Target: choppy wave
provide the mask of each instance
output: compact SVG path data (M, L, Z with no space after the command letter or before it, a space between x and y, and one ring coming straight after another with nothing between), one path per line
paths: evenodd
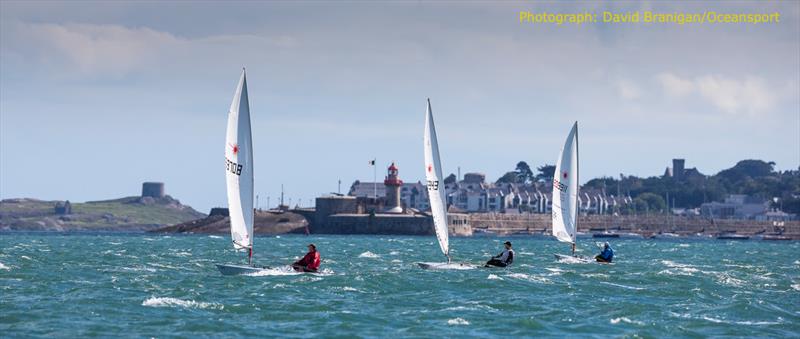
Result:
M380 258L380 256L376 254L369 251L361 253L358 257L361 258Z
M469 325L470 323L466 320L462 318L458 317L459 318L449 319L447 322L448 325Z
M142 306L155 307L177 307L186 308L209 309L217 309L221 310L225 307L222 305L217 303L199 302L192 300L185 300L169 297L152 297L147 299L142 302Z
M618 324L621 322L638 325L645 325L644 323L640 321L632 320L630 318L624 317L620 317L616 318L610 319L610 323L613 324Z
M507 275L507 277L535 282L549 284L553 283L552 282L552 281L544 277L533 275L526 274L522 273L512 273Z
M657 336L664 332L676 337L736 335L746 337L785 337L800 332L796 296L800 295L799 242L777 244L757 241L729 243L710 240L615 240L619 256L618 265L569 265L552 261L552 257L521 256L511 268L464 271L425 271L413 263L442 257L431 237L397 237L403 244L369 236L289 235L257 238L257 263L290 263L306 243L313 242L324 248L323 271L315 274L275 270L244 276L223 276L213 267L216 262L242 262L242 255L209 235L188 235L165 240L159 236L107 235L32 236L0 234L0 294L11 300L26 300L6 304L2 312L11 332L8 337L53 333L69 337L86 336L85 328L96 328L95 336L108 337L121 333L141 337L163 332L182 337L238 336L231 329L242 329L241 336L260 333L306 333L310 336L358 335L373 336L414 328L413 335L423 337L489 336L500 329L516 334L550 337L624 336L628 335ZM454 255L465 262L481 263L496 250L496 242L479 238L454 238ZM519 237L514 240L517 249L541 253L564 252L563 244L538 238ZM347 324L309 333L309 323ZM86 314L82 328L74 326L74 313ZM34 334L22 333L22 328L42 329ZM91 242L107 245L101 249L84 245ZM358 257L368 249L378 257ZM609 312L608 303L625 306ZM128 323L132 316L150 321ZM756 256L740 257L745 251L760 253ZM677 248L668 254L661 252L666 248ZM690 243L690 248L679 246L681 242ZM44 246L53 252L41 253Z
M645 290L646 288L630 286L619 284L608 282L602 281L599 283L611 286L619 287L621 288L633 290Z

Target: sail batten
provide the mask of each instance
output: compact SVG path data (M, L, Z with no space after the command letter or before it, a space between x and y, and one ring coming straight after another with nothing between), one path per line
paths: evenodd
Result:
M424 142L425 173L426 177L428 193L434 224L435 231L440 248L444 255L449 257L449 242L446 203L443 192L444 186L442 179L442 170L436 133L430 102L428 98L425 121Z
M552 201L552 215L553 225L552 230L553 234L559 241L573 243L576 241L578 208L577 202L579 181L578 174L578 142L577 138L578 128L576 121L569 134L561 151L554 171Z
M226 182L232 241L234 248L239 249L252 249L253 243L253 231L254 211L253 204L254 190L252 140L248 95L245 71L243 70L228 113L228 117L225 148Z

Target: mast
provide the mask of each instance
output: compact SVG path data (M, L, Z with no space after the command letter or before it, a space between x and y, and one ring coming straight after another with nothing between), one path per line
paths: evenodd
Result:
M576 163L576 170L575 177L576 181L575 183L576 191L575 200L580 193L579 174L580 173L579 166L579 151L578 128L578 123L576 120L575 125L575 143L576 157L575 155ZM576 243L577 239L578 227L578 221L580 214L580 206L576 207L575 224L575 240L573 241L572 252L573 256L575 253Z

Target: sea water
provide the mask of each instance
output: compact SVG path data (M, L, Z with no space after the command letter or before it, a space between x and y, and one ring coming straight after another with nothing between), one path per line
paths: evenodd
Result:
M414 262L444 260L434 237L376 236L301 236L257 237L254 262L264 265L288 264L302 256L308 243L316 243L322 255L323 274L270 274L247 276L221 276L214 263L244 263L244 254L233 251L228 237L203 235L175 236L149 235L0 233L0 337L48 336L61 337L243 337L264 336L287 337L338 336L378 337L673 336L749 336L800 337L800 242L728 241L687 239L657 240L612 240L616 255L613 265L554 262L553 253L568 253L569 246L544 237L482 237L450 239L454 261L480 263L501 251L503 241L512 240L517 255L511 268L428 272L417 267ZM599 251L592 239L579 239L579 252L587 256Z

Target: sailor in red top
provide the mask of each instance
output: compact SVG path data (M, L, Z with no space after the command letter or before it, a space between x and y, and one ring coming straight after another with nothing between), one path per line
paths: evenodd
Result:
M300 260L292 264L292 266L296 271L311 272L317 272L320 265L321 260L319 252L317 252L315 244L308 244L308 253Z

